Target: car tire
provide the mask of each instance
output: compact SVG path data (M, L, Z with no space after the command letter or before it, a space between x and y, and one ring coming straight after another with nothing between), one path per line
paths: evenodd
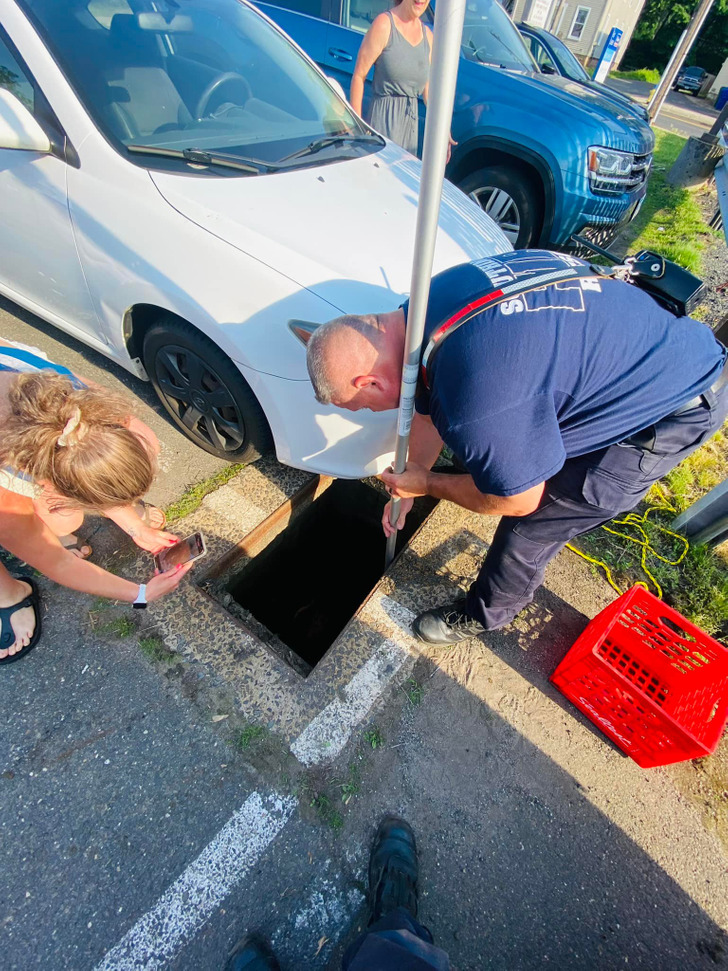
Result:
M272 438L268 422L254 394L236 366L218 346L192 326L169 315L159 318L146 333L143 346L144 365L159 399L172 420L189 439L209 453L230 462L249 463L272 450Z
M465 177L459 184L460 189L467 194L500 226L515 248L527 248L533 243L542 219L542 213L535 188L529 178L518 171L509 171L501 166L490 166L478 170Z

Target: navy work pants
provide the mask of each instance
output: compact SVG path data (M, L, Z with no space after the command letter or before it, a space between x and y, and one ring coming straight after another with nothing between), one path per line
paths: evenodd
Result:
M399 907L373 924L352 943L345 953L342 962L342 971L434 971L449 971L450 965L446 952L434 946L432 936L427 928L420 924L405 908Z
M468 592L467 611L487 629L497 629L509 623L532 599L535 591L542 583L546 566L571 539L602 524L634 507L652 485L719 430L728 412L728 388L727 384L716 394L705 392L702 403L687 411L667 417L632 439L567 461L562 469L548 481L539 508L525 517L502 517L478 576Z

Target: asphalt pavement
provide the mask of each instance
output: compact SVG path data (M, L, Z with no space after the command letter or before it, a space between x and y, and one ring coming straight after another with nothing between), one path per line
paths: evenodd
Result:
M718 115L711 102L685 93L670 90L662 107L653 123L655 127L678 134L684 137L700 137L705 131L709 131ZM621 79L609 77L606 83L616 90L644 104L648 102L654 90L654 86L640 81Z

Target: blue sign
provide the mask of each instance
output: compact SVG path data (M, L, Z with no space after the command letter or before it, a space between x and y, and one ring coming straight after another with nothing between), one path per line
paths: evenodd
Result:
M602 83L606 78L620 45L623 34L623 30L614 26L610 32L606 41L592 79Z

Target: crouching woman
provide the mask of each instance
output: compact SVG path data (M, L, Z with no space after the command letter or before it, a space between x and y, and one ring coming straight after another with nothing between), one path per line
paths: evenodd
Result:
M154 553L177 542L177 537L163 530L164 513L141 499L153 483L159 446L153 431L132 416L126 401L48 361L35 350L0 343L0 545L51 579L74 590L143 606L176 589L189 566L153 576L145 585L123 579L89 562L90 546L80 546L76 534L87 511L109 517L143 549ZM23 658L37 643L41 632L38 589L30 576L14 578L0 564L0 665Z

